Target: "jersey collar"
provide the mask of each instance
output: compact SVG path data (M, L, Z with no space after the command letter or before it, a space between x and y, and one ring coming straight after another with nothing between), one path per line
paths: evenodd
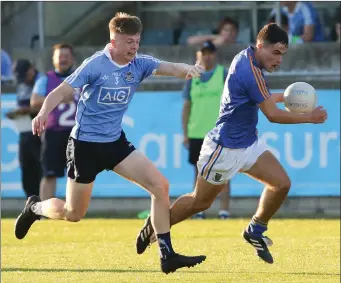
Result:
M288 8L286 6L282 7L283 11L285 12L290 16L297 14L298 12L301 8L302 3L301 2L297 2L294 10L292 13L290 13Z
M110 43L108 43L105 47L103 51L106 56L112 64L113 64L117 67L119 68L123 68L129 65L130 63L123 65L121 65L117 63L112 59L111 54L111 50L112 48Z

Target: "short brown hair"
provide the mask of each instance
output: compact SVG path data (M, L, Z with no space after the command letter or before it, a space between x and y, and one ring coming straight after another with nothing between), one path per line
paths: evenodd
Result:
M70 44L64 43L60 43L53 45L53 54L56 50L65 49L69 49L72 55L74 54L73 52L73 48Z
M288 36L286 32L280 27L275 23L270 23L266 25L259 31L259 32L257 36L257 41L263 42L265 43L272 44L281 43L287 46L288 46Z
M142 24L139 18L135 16L132 16L126 13L119 12L110 20L109 25L109 29L110 33L117 33L122 34L133 35L138 34L142 32Z

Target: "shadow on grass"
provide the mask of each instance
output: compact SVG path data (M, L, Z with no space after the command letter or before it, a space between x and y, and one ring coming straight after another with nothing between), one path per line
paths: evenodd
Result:
M128 272L137 273L158 273L162 271L158 270L152 270L128 269L86 269L58 268L54 269L50 268L17 268L13 267L11 268L2 268L2 272L78 272L100 272L123 273L130 273ZM265 274L270 273L274 275L277 273L279 274L300 275L307 275L330 276L340 276L340 273L330 273L308 272L269 272L259 271L256 273L263 273ZM212 273L227 274L231 273L231 274L235 273L240 274L249 274L249 271L202 271L192 270L180 269L176 272L189 273Z

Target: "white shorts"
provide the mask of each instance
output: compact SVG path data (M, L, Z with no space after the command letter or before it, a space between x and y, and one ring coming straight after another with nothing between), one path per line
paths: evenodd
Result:
M268 150L265 144L258 139L250 146L246 148L234 149L224 147L219 145L206 136L203 143L200 153L200 156L197 165L199 174L206 180L211 183L216 185L225 183L237 173L249 170L256 162L260 155L261 155Z

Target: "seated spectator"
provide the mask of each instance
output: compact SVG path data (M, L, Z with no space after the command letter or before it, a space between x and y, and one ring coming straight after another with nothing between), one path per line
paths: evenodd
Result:
M311 42L324 41L324 35L323 28L320 22L319 16L316 10L310 2L294 1L281 1L281 12L287 16L289 20L289 32L294 38L300 37L303 42ZM274 8L270 15L275 15L276 13Z
M336 12L335 18L334 21L334 25L332 29L331 36L331 40L334 41L341 43L340 42L340 33L341 29L340 20L340 8L338 8Z
M204 35L192 36L188 38L188 44L191 45L201 45L205 42L208 41L212 41L213 44L218 47L223 45L236 43L236 40L238 33L239 26L237 21L227 17L223 19L219 25L218 30L218 34Z
M1 50L1 83L4 83L12 80L13 79L12 70L12 64L11 59L7 52L2 49Z

